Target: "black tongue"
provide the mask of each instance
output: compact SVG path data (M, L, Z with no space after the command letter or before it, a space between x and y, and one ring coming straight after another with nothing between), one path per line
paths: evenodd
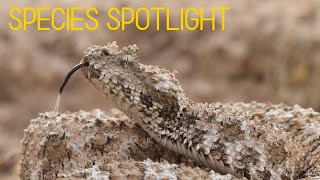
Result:
M60 86L59 93L60 95L63 91L63 90L71 76L79 69L85 66L89 66L89 62L82 62L73 67L69 73L67 75L64 80L63 84Z

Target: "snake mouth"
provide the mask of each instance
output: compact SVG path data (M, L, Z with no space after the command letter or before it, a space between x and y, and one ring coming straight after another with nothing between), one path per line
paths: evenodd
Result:
M90 79L95 78L99 78L101 74L100 71L100 70L94 68L93 66L89 65L81 69L81 71L83 75L86 79L90 81Z

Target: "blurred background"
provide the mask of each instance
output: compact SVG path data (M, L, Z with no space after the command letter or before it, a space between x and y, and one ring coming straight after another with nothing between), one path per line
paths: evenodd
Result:
M245 0L241 1L221 1L213 3L202 1L172 1L168 2L142 1L42 1L38 0L30 1L0 1L0 135L0 179L18 179L18 165L21 145L20 141L23 137L23 131L28 125L31 119L36 118L40 112L53 111L59 87L68 71L79 61L87 47L94 44L103 45L116 40L120 47L136 43L140 49L140 61L146 64L158 65L165 68L179 71L178 78L188 97L197 102L220 102L241 101L248 102L253 101L277 103L295 104L320 111L320 4L318 0L300 1L296 0L266 1ZM179 19L178 15L180 7L204 7L205 13L210 14L210 7L228 6L232 9L226 13L226 31L210 31L211 24L207 23L204 31L157 31L152 28L146 31L139 31L133 26L129 27L124 31L110 31L103 27L108 8L115 7L150 8L154 6L170 7L172 11L172 22L174 26ZM96 7L99 11L100 28L95 31L48 31L44 32L36 31L36 27L31 27L26 31L13 31L9 29L8 22L13 20L9 17L9 12L12 7L29 7ZM84 110L90 110L96 108L106 109L110 108L97 91L86 82L80 73L76 73L64 91L60 105L60 112Z

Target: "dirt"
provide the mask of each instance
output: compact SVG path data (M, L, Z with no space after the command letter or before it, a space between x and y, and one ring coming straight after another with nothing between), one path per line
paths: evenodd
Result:
M109 7L141 7L164 6L172 8L177 8L190 6L199 7L210 7L218 4L232 7L230 13L227 17L226 31L162 31L150 30L141 32L132 27L124 31L118 31L112 32L102 28L94 32L90 31L75 32L71 31L60 31L40 32L31 30L25 31L10 31L7 24L10 20L9 9L16 6L22 7L27 6L37 7L44 6L73 7L78 6L76 2L55 1L45 2L36 1L28 2L15 1L0 2L0 56L0 154L0 179L18 179L18 163L22 146L19 141L23 138L23 131L28 125L31 119L38 116L39 112L51 111L53 109L59 85L70 68L80 61L83 52L89 45L96 44L103 45L116 39L120 46L136 43L140 48L140 61L146 64L158 65L165 68L179 71L178 78L190 98L199 102L221 102L254 101L278 103L283 102L290 105L298 104L306 108L311 107L316 110L320 111L320 98L319 94L320 86L320 54L318 50L320 46L320 5L317 0L303 1L255 1L247 0L239 2L221 1L217 3L201 2L176 2L169 4L157 2L145 1L120 3L116 1L109 2L95 1L85 2L80 6L91 7L98 7L100 11L99 17L103 19L104 15ZM60 110L62 112L67 111L90 110L95 108L108 109L111 108L100 96L78 73L71 80L63 95Z

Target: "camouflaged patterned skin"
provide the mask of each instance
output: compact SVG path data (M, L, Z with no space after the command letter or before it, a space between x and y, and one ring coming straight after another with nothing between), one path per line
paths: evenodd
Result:
M205 104L193 102L187 98L174 73L156 66L144 65L139 63L137 53L138 49L136 45L131 45L120 50L114 41L105 46L92 46L85 51L83 61L89 62L90 66L83 68L82 73L95 88L103 95L107 102L112 104L133 119L145 131L160 144L167 148L185 156L222 174L231 174L237 177L244 177L256 179L266 178L270 179L290 179L301 177L301 170L300 166L306 157L303 153L303 148L299 145L299 141L281 127L268 122L263 117L244 111L237 111L219 103Z

